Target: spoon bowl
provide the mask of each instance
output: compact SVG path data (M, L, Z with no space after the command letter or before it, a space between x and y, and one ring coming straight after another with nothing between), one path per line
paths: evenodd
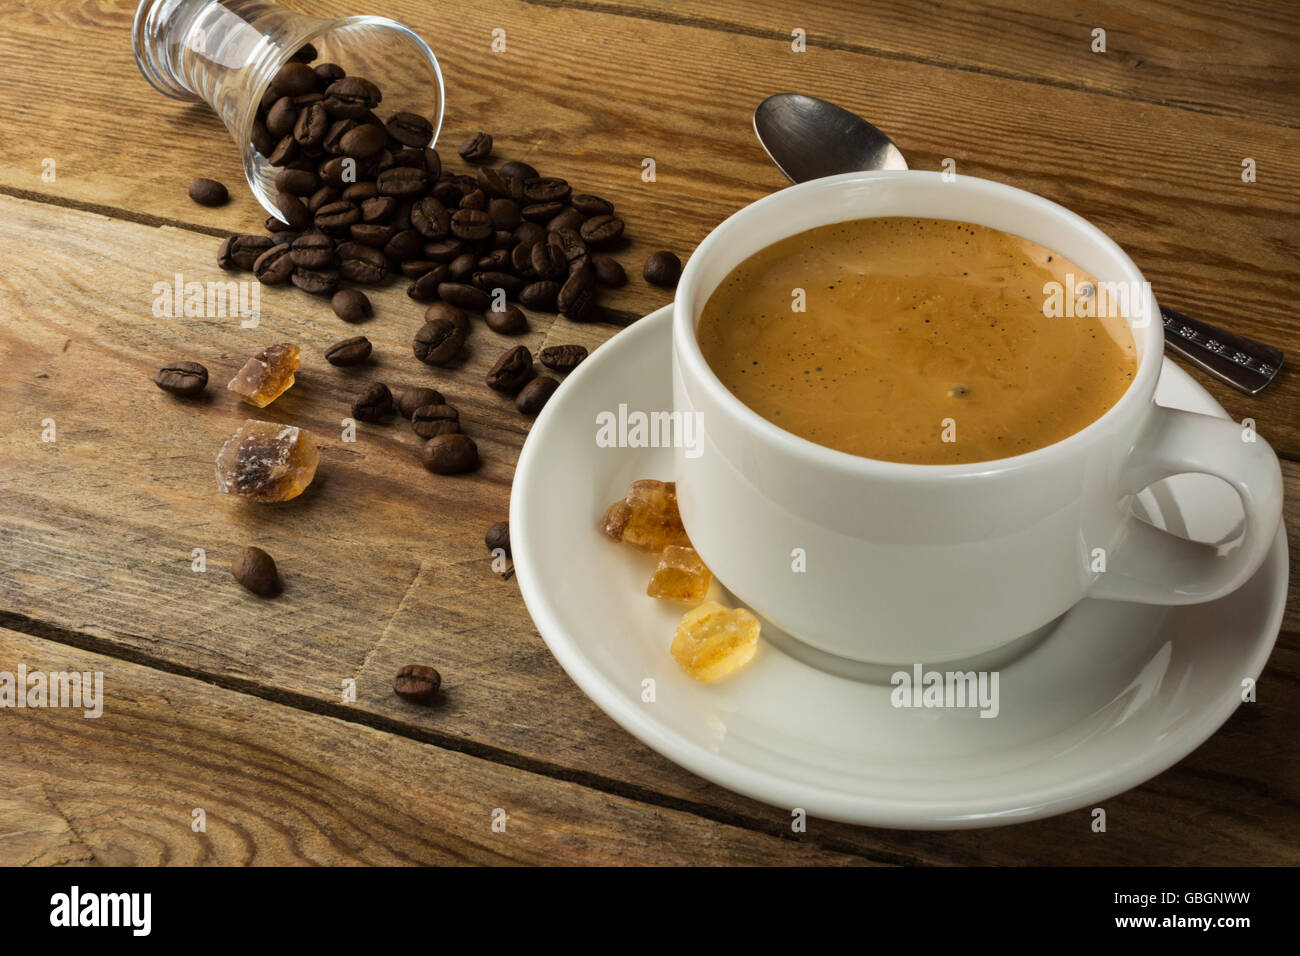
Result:
M906 170L908 166L901 152L887 135L856 114L821 99L792 93L783 93L767 97L755 110L753 121L756 134L773 163L794 183L822 177L864 170Z

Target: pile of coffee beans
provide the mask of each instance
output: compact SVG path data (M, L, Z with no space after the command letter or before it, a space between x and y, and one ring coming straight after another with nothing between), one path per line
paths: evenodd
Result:
M412 342L413 357L432 367L452 367L460 361L476 313L494 333L512 337L530 331L526 309L560 314L575 322L601 319L600 291L627 284L626 269L610 254L625 244L625 224L607 199L575 191L565 179L542 175L528 163L510 160L493 169L494 139L487 132L475 132L458 149L465 171L445 169L438 151L428 145L434 130L425 117L405 112L377 115L384 96L378 85L330 63L314 64L318 52L308 44L276 73L257 108L252 144L274 169L277 215L265 220L267 235L235 234L222 241L217 257L221 269L250 271L264 285L288 285L325 298L341 321L358 324L374 316L370 299L360 288L401 278L412 301L428 304ZM464 431L459 411L437 389L413 386L396 398L386 384L373 382L353 397L351 413L357 421L382 424L402 415L423 443L419 456L426 469L441 475L465 474L480 467L477 445ZM521 414L537 415L561 383L535 370L533 353L521 345L504 352L488 373L487 386L512 398ZM264 551L252 547L240 553L231 569L237 580L256 593L271 597L281 589L274 562ZM193 399L206 389L208 373L202 365L184 360L158 370L157 387ZM412 664L393 681L397 694L426 703L436 697L441 679L434 669ZM374 347L366 336L341 339L325 350L325 360L338 368L369 363ZM544 368L563 376L589 355L581 344L544 347L536 358ZM642 276L655 285L673 287L681 271L680 259L664 250L646 260ZM196 203L214 207L230 200L226 186L211 179L196 179L188 193ZM485 543L509 551L508 526L503 521L490 529Z
M232 236L224 242L218 260L223 267L250 269L261 283L290 283L312 294L335 296L343 282L371 286L399 273L409 281L407 295L421 302L441 301L464 311L482 313L489 327L504 335L527 332L527 317L514 303L581 321L599 317L598 288L626 283L624 268L602 251L618 246L626 228L609 201L590 194L576 194L565 179L541 176L531 165L515 161L491 169L493 138L482 131L471 136L458 152L473 168L473 175L446 170L436 149L429 147L432 124L419 115L397 111L383 119L374 112L384 98L378 85L327 62L312 67L305 54L279 69L259 105L253 129L254 146L278 172L275 178L277 215L266 220L269 236ZM368 301L351 296L333 305L343 319L354 322L369 315Z

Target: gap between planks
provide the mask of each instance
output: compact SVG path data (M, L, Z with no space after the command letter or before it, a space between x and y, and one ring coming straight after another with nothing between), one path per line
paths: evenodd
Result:
M835 40L825 36L816 36L815 43L818 48L975 74L996 78L1103 96L1128 102L1144 103L1204 115L1235 117L1232 112L1154 96L1140 96L1063 80L1022 74L975 64L966 64L939 58L882 49L865 44ZM687 15L673 12L615 6L591 0L521 0L527 5L550 9L567 9L704 30L759 39L790 41L789 33L746 26L710 17ZM1300 122L1289 123L1251 117L1251 121L1279 128L1300 129Z

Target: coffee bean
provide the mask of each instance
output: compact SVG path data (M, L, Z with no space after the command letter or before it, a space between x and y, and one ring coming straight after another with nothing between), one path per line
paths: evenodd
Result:
M460 209L485 211L487 204L487 194L482 190L476 188L462 197L458 205Z
M494 524L486 532L484 540L489 551L502 550L507 558L511 558L511 550L509 534L509 525L507 521L502 521Z
M289 243L299 233L274 216L268 216L264 223L273 243Z
M415 259L413 260L406 260L399 264L399 269L404 276L410 279L417 279L434 269L438 267L439 264L426 259Z
M364 223L371 224L385 222L391 218L397 209L398 201L395 197L387 196L375 196L362 201L360 206L361 218Z
M293 131L293 138L304 150L309 147L320 147L330 126L330 119L324 104L319 101L309 104L299 112Z
M585 242L595 245L602 245L610 242L621 236L624 230L624 223L620 218L610 215L601 215L588 220L581 225L580 236Z
M446 265L440 265L418 277L407 289L407 295L417 301L430 301L438 297L438 287L450 279L450 272Z
M252 271L259 282L268 285L277 285L289 281L295 267L290 256L290 245L285 243L275 245L264 252L255 260Z
M530 351L525 346L517 346L502 354L487 374L486 381L487 385L496 391L509 395L517 394L534 376L533 361Z
M383 252L389 259L399 262L416 258L421 255L423 242L419 233L412 229L407 229L396 233L383 248Z
M422 116L408 112L398 112L391 117L386 125L387 134L397 142L409 147L425 147L433 136L432 124Z
M326 349L324 354L326 359L330 364L340 367L345 367L358 365L366 361L372 353L372 343L364 336L358 336L337 342Z
M612 213L614 209L613 204L599 197L588 194L578 194L571 197L570 203L584 216L593 217L608 215Z
M512 274L501 271L475 271L471 278L471 284L492 296L496 294L496 290L501 289L507 298L515 298L524 284L524 280L520 279Z
M267 132L275 137L277 141L283 137L292 134L298 118L298 110L293 104L293 97L283 96L278 99L267 113L265 123Z
M626 272L620 263L608 256L599 255L591 257L591 265L596 279L599 284L609 287L620 287L626 284L627 280Z
M281 591L282 586L274 560L266 551L256 547L246 547L237 554L231 564L231 572L236 581L251 592L263 597L273 597Z
M360 77L345 77L330 84L325 91L323 103L331 116L359 120L382 100L382 95L379 89L372 83Z
M442 165L440 157L435 148L427 147L423 150L425 163L424 166L428 177L428 181L435 184L440 178L442 171Z
M469 278L477 267L477 260L473 253L465 253L458 256L448 264L448 268L454 281L460 281Z
M521 223L514 231L514 238L517 243L528 243L542 241L546 238L547 231L540 225L533 222L526 221Z
M337 157L342 156L342 139L359 124L354 120L344 118L332 120L320 145L327 154Z
M562 227L549 233L547 239L549 244L560 249L564 254L567 262L571 266L576 263L586 261L589 256L589 251L585 242L576 230L566 227Z
M292 283L298 288L311 294L332 296L338 288L339 278L339 273L331 269L312 269L300 267L296 267L290 278Z
M486 323L491 330L500 334L507 335L523 334L529 330L528 321L522 310L513 305L506 305L503 310L488 309L484 314Z
M530 165L520 161L508 161L500 167L499 171L502 176L513 177L525 181L538 178L540 174Z
M308 233L294 239L290 245L290 257L296 266L312 269L326 269L332 266L335 260L335 243L330 237L317 233Z
M680 259L670 251L659 251L650 255L646 260L643 271L644 278L653 285L669 288L675 287L682 271L682 264Z
M227 188L220 182L205 178L197 178L189 188L189 196L195 202L201 205L212 207L223 205L229 201L229 194Z
M444 404L444 396L437 390L425 387L408 388L402 393L397 403L398 410L401 415L409 419L415 410L427 406L436 406Z
M491 303L491 298L488 293L471 285L452 282L444 282L438 286L438 296L444 301L463 309L480 312L488 308Z
M352 404L352 416L359 421L374 423L380 423L392 417L395 411L392 395L388 387L382 383L372 383Z
M301 198L285 192L278 192L275 199L275 206L279 210L284 223L296 231L303 231L311 225L312 218Z
M293 54L292 59L294 61L305 63L310 63L316 59L318 55L316 48L311 43L306 43Z
M379 195L398 196L412 196L424 193L428 190L428 179L425 170L411 167L395 167L382 171L375 180Z
M267 157L267 162L272 166L280 167L296 159L299 153L299 145L291 134L279 139L274 148Z
M560 384L558 380L545 376L540 376L529 382L519 393L516 398L516 407L521 413L532 416L538 414L546 404Z
M349 227L349 236L355 242L373 249L383 249L393 238L395 234L394 228L386 225L359 223Z
M478 132L465 141L459 150L459 155L468 162L483 162L491 156L493 145L493 140L491 136L482 132Z
M320 88L325 89L334 82L345 77L346 73L342 67L337 64L327 62L316 65L313 69L317 79L317 83Z
M564 204L560 202L541 202L526 204L521 211L521 217L530 222L540 224L547 223L565 210Z
M557 305L562 315L574 321L580 321L584 319L595 304L596 294L594 275L590 267L584 265L574 270L563 285L557 297Z
M442 319L449 320L459 328L464 334L468 335L470 328L470 322L464 311L454 306L444 302L436 302L428 307L425 312L424 319L426 323L432 322Z
M465 333L452 320L445 318L439 318L422 326L414 336L413 351L416 358L426 364L439 365L452 361L459 355L465 341Z
M564 208L560 213L551 219L545 225L549 232L564 228L580 230L586 221L585 217L573 207L569 206Z
M452 214L437 198L430 196L418 200L410 210L411 226L426 239L441 239L450 235Z
M393 680L394 693L400 698L408 702L420 704L429 704L436 701L441 683L441 676L435 668L413 664L405 666L399 670Z
M345 232L349 226L359 222L361 218L360 209L353 203L346 200L339 200L327 204L318 209L313 220L316 227L332 234L339 234Z
M254 119L250 139L258 153L264 157L269 156L273 151L279 138L270 133L262 119Z
M460 238L473 241L489 238L493 230L491 218L486 212L472 209L459 209L451 216L451 228L452 234Z
M357 242L343 242L337 248L340 275L349 281L367 284L376 284L386 277L388 269L387 259L381 251Z
M507 272L511 270L511 259L509 251L504 249L495 249L477 259L477 270L484 272Z
M511 267L515 274L524 277L536 277L532 263L532 252L537 243L533 242L520 242L513 246L510 255Z
M371 317L373 313L371 304L367 296L359 290L351 289L345 289L336 292L331 301L331 307L338 317L347 322L352 323L358 322Z
M419 407L413 410L410 416L412 430L423 439L430 439L440 434L448 434L460 431L458 410L453 406L445 404L432 404ZM455 429L447 427L454 424Z
M329 185L341 191L349 186L348 177L354 175L355 161L348 158L339 156L328 160L321 164L318 170L319 177L324 184Z
M506 198L493 198L488 202L487 211L494 230L501 231L511 231L519 225L520 219L520 207L513 201Z
M557 372L564 373L570 372L580 364L588 355L588 349L582 345L568 344L569 345L550 346L541 350L539 357L541 364Z
M279 171L275 178L275 184L277 191L283 192L302 197L309 196L317 190L319 182L317 174L310 170L286 168Z
M199 363L184 361L169 364L159 369L154 378L155 384L163 390L178 396L191 397L198 395L205 389L208 378L207 369Z
M286 96L296 96L315 91L317 83L314 71L304 63L296 61L290 61L281 66L271 81L269 88L277 97Z
M254 235L232 235L223 242L218 254L218 263L221 268L229 270L235 268L248 270L252 268L257 258L274 244L269 237Z
M518 297L520 303L527 308L550 312L554 312L556 308L556 299L561 288L561 284L553 280L546 280L530 283L522 288Z
M531 203L560 202L566 202L571 194L571 188L565 180L553 177L540 177L535 179L525 181L524 188L525 196Z
M441 475L453 475L466 473L478 469L480 462L476 445L472 439L462 433L441 434L427 441L420 452L425 469Z
M355 127L344 134L338 142L338 147L342 154L357 159L366 159L380 152L387 145L388 135L383 127L368 123Z
M316 212L324 206L341 198L340 191L335 187L326 185L318 188L308 197L305 204L307 209L314 217Z
M475 179L479 187L487 196L495 198L510 198L510 187L505 177L499 172L488 167L479 167L475 172Z
M538 242L532 246L530 261L533 274L540 279L557 279L566 275L568 270L568 261L562 249L547 242Z

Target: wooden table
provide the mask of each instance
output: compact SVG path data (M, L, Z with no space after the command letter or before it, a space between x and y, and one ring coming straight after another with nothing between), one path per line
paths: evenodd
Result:
M218 237L258 229L264 214L244 188L234 147L211 111L162 98L137 74L130 47L133 0L2 2L0 12L0 422L0 670L103 670L109 699L99 720L56 709L0 712L0 863L953 863L1294 864L1300 789L1300 610L1294 593L1258 698L1180 765L1106 804L1109 832L1094 835L1086 810L998 831L907 834L811 820L806 834L791 834L789 813L724 792L655 755L607 719L566 677L534 630L515 583L492 573L482 534L506 514L512 472L529 423L481 382L505 340L477 328L469 361L455 373L430 373L409 355L420 312L396 284L376 294L375 365L350 376L323 363L321 349L350 331L322 303L292 289L265 289L262 326L151 315L155 281L215 279ZM725 215L785 184L753 139L749 113L765 95L790 89L825 96L867 116L894 136L916 169L955 168L1038 192L1088 217L1128 249L1168 304L1297 352L1300 149L1300 39L1294 5L1247 0L1226 15L1215 2L1043 4L1026 0L974 3L650 2L297 1L304 13L378 12L406 21L434 45L448 79L443 156L479 127L496 134L498 157L523 159L615 201L629 223L631 284L608 298L615 320L630 321L670 300L640 279L639 262L658 247L686 254ZM272 512L222 498L213 486L214 451L248 412L221 386L252 351L283 339L303 346L300 382L264 415L326 435L319 476L308 495ZM469 479L438 479L417 467L409 429L363 426L356 444L334 441L352 391L371 378L398 385L439 380L471 423L486 465ZM1287 369L1263 395L1248 398L1193 372L1235 418L1250 416L1284 459L1294 568L1300 482L1300 376ZM288 589L269 603L240 590L226 570L234 552L254 543L276 555ZM151 385L154 369L178 357L203 361L214 373L206 402L178 402ZM448 688L442 707L419 709L392 696L391 675L409 661L437 665ZM619 329L536 315L525 343L602 342ZM185 188L199 174L229 183L235 201L215 211L190 203ZM506 29L507 53L491 53L492 29ZM641 181L643 158L656 159L657 182ZM1106 53L1091 51L1093 28L1106 29ZM1257 182L1242 182L1245 157L1256 160ZM491 828L496 807L509 814L505 834ZM194 548L206 551L207 572L192 571ZM793 30L806 31L806 52L792 50Z

